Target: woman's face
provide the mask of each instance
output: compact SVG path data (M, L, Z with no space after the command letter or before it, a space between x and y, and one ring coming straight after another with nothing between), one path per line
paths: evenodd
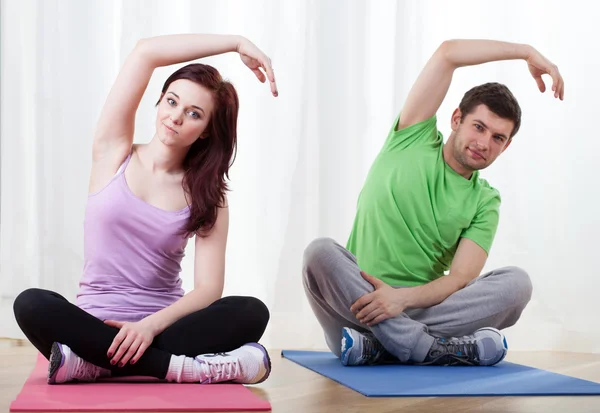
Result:
M181 147L190 147L197 139L206 137L205 130L209 122L214 106L213 94L203 86L186 79L180 79L171 83L159 102L156 121L156 132L160 141L165 145Z

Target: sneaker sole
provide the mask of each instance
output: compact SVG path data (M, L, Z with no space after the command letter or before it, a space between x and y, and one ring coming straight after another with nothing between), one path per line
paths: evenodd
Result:
M344 327L342 330L342 345L340 359L342 364L346 366L348 365L349 354L349 350L353 347L354 343L354 339L351 334L348 328Z
M479 329L481 330L492 331L498 334L502 339L503 349L504 351L502 357L497 361L493 364L488 365L492 366L497 364L504 360L506 356L508 351L508 347L505 335L499 330L495 328L491 327L486 327Z
M263 382L269 377L271 370L271 362L270 357L265 347L258 343L249 343L248 345L252 346L261 350L263 354L263 362L265 369L266 367L266 372L259 380L255 382L249 384L258 384Z
M60 345L56 341L52 344L48 370L48 378L47 380L48 384L56 384L56 377L59 369L63 366L65 358L64 354Z

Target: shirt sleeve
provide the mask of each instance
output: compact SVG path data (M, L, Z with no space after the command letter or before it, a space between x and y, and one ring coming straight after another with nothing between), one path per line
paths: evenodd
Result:
M404 149L412 145L421 144L441 143L443 138L437 127L437 117L435 115L425 120L409 126L398 131L396 129L400 117L400 113L395 119L382 148L382 152L392 152Z
M499 221L499 210L501 202L500 193L496 190L492 188L492 193L478 210L469 227L464 230L460 237L469 238L480 246L489 254L497 229Z

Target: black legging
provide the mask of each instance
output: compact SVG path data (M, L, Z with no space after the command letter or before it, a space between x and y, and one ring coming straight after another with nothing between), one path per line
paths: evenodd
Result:
M155 337L152 344L135 364L128 363L122 367L111 365L107 352L119 329L107 325L102 321L71 303L59 294L51 291L39 289L29 289L19 294L14 303L14 311L17 323L34 346L48 359L54 342L65 344L86 361L109 370L116 376L150 376L163 379L166 375L171 355L184 355L192 357L202 354L230 351L249 342L257 342L264 332L269 320L269 312L266 306L257 298L233 296L220 299L204 309L188 315L177 321Z

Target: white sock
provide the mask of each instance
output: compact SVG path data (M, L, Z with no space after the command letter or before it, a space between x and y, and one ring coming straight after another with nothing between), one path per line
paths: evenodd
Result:
M171 355L170 361L167 373L165 379L170 382L186 383L193 382L198 382L202 381L200 367L196 361L192 358L181 355L179 356Z

